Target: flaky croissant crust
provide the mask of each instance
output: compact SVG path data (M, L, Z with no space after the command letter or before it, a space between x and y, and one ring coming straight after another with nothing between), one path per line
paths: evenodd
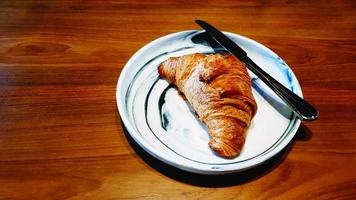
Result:
M158 68L159 75L168 81L177 86L178 90L185 95L186 98L194 109L200 120L207 125L211 139L208 145L219 155L226 158L231 158L236 156L240 153L245 141L245 134L257 109L256 103L252 94L250 78L244 64L231 55L214 54L206 55L197 53L194 54L170 58L162 63Z

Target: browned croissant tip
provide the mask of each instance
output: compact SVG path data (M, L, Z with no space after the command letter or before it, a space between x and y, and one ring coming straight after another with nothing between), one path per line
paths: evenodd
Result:
M234 158L240 154L240 149L232 148L232 147L228 145L223 142L218 142L213 139L211 140L210 140L208 144L211 149L220 156L224 158L230 159Z
M158 74L162 77L164 73L164 68L163 63L159 65L158 68Z

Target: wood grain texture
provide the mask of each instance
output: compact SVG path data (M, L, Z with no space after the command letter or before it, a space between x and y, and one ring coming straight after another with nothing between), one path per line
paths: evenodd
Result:
M2 0L0 4L0 199L215 199L356 199L356 17L355 2L351 0L295 1L169 1L165 0L151 1L46 1ZM320 118L313 123L303 123L291 144L275 158L259 167L243 173L215 177L195 175L174 169L149 156L126 136L116 108L115 95L117 79L124 65L137 50L154 39L173 32L199 28L192 22L197 18L205 20L224 30L241 34L263 43L281 56L291 67L300 81L305 98L320 110Z

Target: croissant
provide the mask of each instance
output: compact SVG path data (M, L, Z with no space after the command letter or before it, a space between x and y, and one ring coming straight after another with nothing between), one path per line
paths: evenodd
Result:
M222 157L227 158L231 158L235 157L240 153L245 141L245 134L257 109L256 103L252 94L250 78L244 64L231 55L213 54L207 55L196 53L197 54L186 55L179 57L173 57L168 59L159 65L158 70L159 75L177 87L179 91L183 94L195 111L198 117L207 127L211 139L208 144L212 150Z

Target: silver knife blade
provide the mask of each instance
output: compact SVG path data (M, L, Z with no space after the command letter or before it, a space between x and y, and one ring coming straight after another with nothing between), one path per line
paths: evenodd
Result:
M241 61L245 63L247 68L250 70L268 86L289 106L300 119L305 120L311 121L316 119L319 115L319 111L310 104L284 86L263 70L255 63L250 59L245 51L234 42L226 36L220 31L211 25L201 20L194 20L199 25L215 40L228 51L236 57Z

